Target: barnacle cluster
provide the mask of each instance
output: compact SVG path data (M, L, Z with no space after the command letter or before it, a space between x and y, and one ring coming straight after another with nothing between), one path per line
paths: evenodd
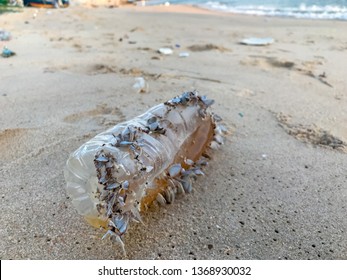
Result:
M207 110L213 104L213 100L208 99L195 91L185 93L150 109L144 114L124 123L119 124L87 142L71 155L67 162L65 177L67 181L67 190L73 199L73 203L79 212L94 226L101 226L108 229L104 237L110 235L112 240L118 241L123 245L122 238L131 221L141 222L140 212L145 210L153 203L165 204L173 202L177 194L192 192L192 179L203 174L201 167L207 164L207 160L203 155L209 147L216 148L223 143L222 135L226 130L219 122L221 118Z

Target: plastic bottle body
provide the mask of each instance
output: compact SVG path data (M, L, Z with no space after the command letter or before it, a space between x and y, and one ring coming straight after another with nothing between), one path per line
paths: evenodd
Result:
M160 197L164 188L168 188L173 194L175 188L190 181L188 174L194 172L198 173L198 168L194 167L190 173L185 171L181 164L185 159L185 155L198 159L213 137L214 122L211 114L206 114L206 109L212 102L199 96L194 92L190 92L147 110L147 112L127 122L121 123L104 132L97 135L70 155L65 170L65 176L67 183L67 190L77 211L86 218L94 226L109 226L113 229L109 232L120 238L125 231L130 220L140 220L139 213L141 209L141 202L151 203L156 196ZM175 172L178 162L179 171ZM169 168L174 164L173 170ZM178 185L172 184L174 180ZM148 198L149 193L152 197Z

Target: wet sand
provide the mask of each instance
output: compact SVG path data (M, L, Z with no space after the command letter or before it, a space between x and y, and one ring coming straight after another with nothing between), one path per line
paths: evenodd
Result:
M124 259L120 248L101 238L104 232L91 227L78 215L65 191L63 169L69 153L94 136L119 122L132 118L158 103L163 102L184 91L197 89L200 93L214 99L213 111L219 114L232 132L222 149L214 153L205 177L196 180L193 193L176 200L174 204L152 210L142 216L146 226L132 224L125 239L128 259L347 259L347 220L346 216L347 194L347 124L347 88L345 63L347 59L347 22L299 20L220 14L189 7L156 7L90 8L76 5L67 9L45 10L27 9L23 13L0 15L0 27L13 33L10 42L0 42L0 47L6 45L18 54L8 59L0 57L1 86L0 91L0 192L1 198L0 259ZM241 45L239 41L248 37L271 37L276 40L272 45L260 47ZM149 93L137 93L131 88L138 76L144 77L149 85ZM159 55L156 50L162 47L172 47L175 53L168 56ZM190 57L179 57L179 52L188 52Z

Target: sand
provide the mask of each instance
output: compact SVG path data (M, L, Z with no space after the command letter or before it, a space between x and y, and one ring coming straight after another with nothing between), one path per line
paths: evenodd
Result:
M63 171L68 155L96 134L184 91L196 89L216 101L212 109L221 116L232 133L221 150L214 152L205 177L197 180L193 193L176 200L174 204L152 210L142 216L146 226L133 224L125 239L128 259L347 259L347 220L346 216L347 194L347 157L346 153L347 131L347 89L346 76L347 46L347 22L255 17L216 13L189 7L134 7L110 8L103 6L91 8L81 5L73 5L67 9L51 10L24 9L23 13L0 15L0 27L13 33L12 41L0 42L0 47L6 45L18 55L6 59L0 57L1 86L0 91L0 192L1 198L0 259L123 259L122 251L108 240L101 240L104 231L91 227L78 215L65 191ZM240 45L239 41L248 37L272 37L276 41L269 46L259 47ZM140 75L149 83L149 93L138 93L131 87ZM175 52L168 56L157 54L156 49L170 46ZM189 57L179 57L179 52L189 52Z

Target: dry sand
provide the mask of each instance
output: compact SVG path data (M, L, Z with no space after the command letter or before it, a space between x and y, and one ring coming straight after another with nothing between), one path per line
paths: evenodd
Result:
M88 8L76 5L66 9L37 11L29 8L18 14L0 15L0 27L12 32L13 39L5 44L18 55L7 59L0 57L1 86L0 91L0 192L1 198L0 259L123 259L122 251L107 240L100 241L103 232L89 226L75 211L64 189L63 169L69 153L98 133L184 91L194 89L216 100L213 110L220 114L233 132L221 150L215 152L205 178L197 180L193 193L175 201L173 205L151 211L143 216L146 226L132 225L125 239L129 259L347 259L347 163L346 148L341 141L347 142L347 85L346 80L347 42L347 22L283 19L220 14L185 7L117 8ZM273 37L276 42L263 48L238 44L240 40L248 36ZM134 93L132 86L136 76L146 77L151 90L144 94ZM162 56L155 51L161 47L173 47L174 55ZM190 52L189 58L179 58L179 51Z

